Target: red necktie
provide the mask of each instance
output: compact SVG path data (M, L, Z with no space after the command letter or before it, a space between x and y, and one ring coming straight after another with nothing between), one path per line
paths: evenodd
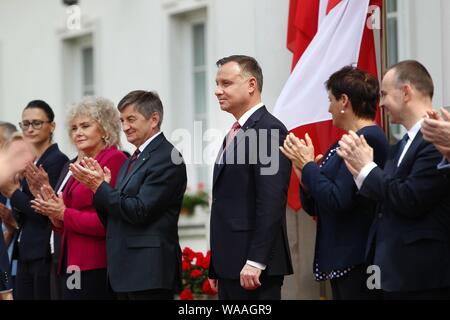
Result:
M137 150L135 151L130 159L130 160L127 170L127 175L128 175L130 171L131 171L135 164L137 160L140 153L140 151L139 149L135 149Z
M225 151L232 142L237 133L241 127L239 123L240 122L235 122L232 127L228 135L226 144L225 149Z

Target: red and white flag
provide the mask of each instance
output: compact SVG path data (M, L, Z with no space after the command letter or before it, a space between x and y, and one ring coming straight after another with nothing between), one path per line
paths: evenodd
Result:
M369 5L381 6L382 0L291 0L290 4L288 38L288 49L293 52L294 56L292 73L279 97L273 113L285 124L288 129L299 137L304 137L305 133L309 133L314 143L317 153L325 153L330 146L339 139L343 132L332 126L331 116L328 112L328 97L325 87L325 83L332 74L347 65L355 65L377 76L377 69L373 30L367 27ZM288 204L292 209L297 210L301 208L299 196L299 183L296 175L292 174L288 198Z

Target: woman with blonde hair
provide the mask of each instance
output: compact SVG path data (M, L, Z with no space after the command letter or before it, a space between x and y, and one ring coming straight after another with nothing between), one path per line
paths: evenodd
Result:
M110 299L114 297L107 284L106 260L105 227L100 220L93 206L93 193L87 188L72 177L70 170L57 192L58 196L47 186L41 187L41 195L33 203L35 210L40 213L48 216L54 225L54 229L62 234L59 269L62 274L63 299L67 300L94 299ZM127 157L118 149L120 138L120 123L119 116L112 102L106 99L98 97L87 97L70 109L67 118L67 125L70 137L78 152L77 163L83 163L83 157L94 157L102 167L106 167L111 173L111 184L115 185L119 170ZM80 271L79 278L73 272Z

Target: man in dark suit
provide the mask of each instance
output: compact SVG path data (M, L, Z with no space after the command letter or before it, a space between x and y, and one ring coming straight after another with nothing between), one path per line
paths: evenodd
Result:
M119 173L116 190L107 183L109 178L108 170L103 171L92 159L86 159L86 168L76 165L70 165L75 178L94 191L94 205L101 220L105 224L107 231L106 235L108 276L112 288L121 300L154 299L172 299L181 286L181 252L179 244L177 223L187 182L186 168L181 156L160 130L163 117L163 107L157 93L143 91L135 91L130 93L121 100L118 107L124 132L129 142L137 148L132 157L125 162Z
M219 299L280 299L284 275L293 273L286 229L286 206L288 185L291 171L291 163L279 150L287 134L287 130L281 122L269 113L261 101L263 78L261 69L256 59L246 56L231 56L216 62L219 68L216 79L217 87L215 93L219 101L221 109L232 114L237 121L225 139L214 167L212 212L210 226L211 261L209 273L210 283L213 289L219 290Z
M420 130L423 120L432 109L432 99L434 88L431 77L425 67L416 61L403 61L390 68L384 76L381 91L381 105L389 114L392 122L403 125L407 131L405 137L391 149L383 171L372 162L372 151L365 140L352 132L342 138L338 152L355 178L360 194L378 202L377 214L369 236L367 254L373 264L379 267L383 295L385 299L450 299L450 181L438 171L437 166L443 157L431 143L425 141Z

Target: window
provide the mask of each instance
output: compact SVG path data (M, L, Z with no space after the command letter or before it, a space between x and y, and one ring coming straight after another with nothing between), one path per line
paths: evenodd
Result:
M204 132L208 127L207 114L207 85L206 81L207 75L206 57L205 36L205 23L199 23L191 25L192 33L193 63L192 68L193 90L193 95L194 99L193 103L194 109L194 119L198 126L201 123ZM196 171L197 181L209 185L209 167L204 163L197 165ZM203 145L199 144L202 148L201 152L204 150Z
M386 22L387 28L386 32L387 36L387 67L391 66L399 62L400 57L399 56L400 47L399 40L399 12L398 7L399 5L398 0L386 0L385 4L386 6ZM391 142L395 142L400 139L401 139L405 132L403 126L396 124L390 124Z
M181 151L187 164L188 184L191 188L195 188L201 182L208 190L211 184L212 174L212 166L208 165L204 158L204 151L209 142L203 140L205 132L209 129L209 99L212 94L211 89L212 81L208 75L209 65L207 50L207 8L203 8L175 14L170 16L170 32L171 36L169 53L170 59L170 79L171 85L170 104L176 108L171 119L174 131L181 129L187 130L191 135L190 146L181 147ZM177 139L173 138L177 147Z
M95 50L93 44L93 37L91 33L88 34L71 38L63 39L63 68L64 90L64 102L66 106L76 102L80 101L83 96L92 95L96 95L95 70Z
M397 0L386 0L387 10L387 25L388 57L388 66L393 65L399 61L398 44L398 17L397 4Z
M95 94L94 83L94 57L93 46L88 46L90 47L85 47L81 49L81 61L83 74L82 77L82 90L83 96L91 96Z

